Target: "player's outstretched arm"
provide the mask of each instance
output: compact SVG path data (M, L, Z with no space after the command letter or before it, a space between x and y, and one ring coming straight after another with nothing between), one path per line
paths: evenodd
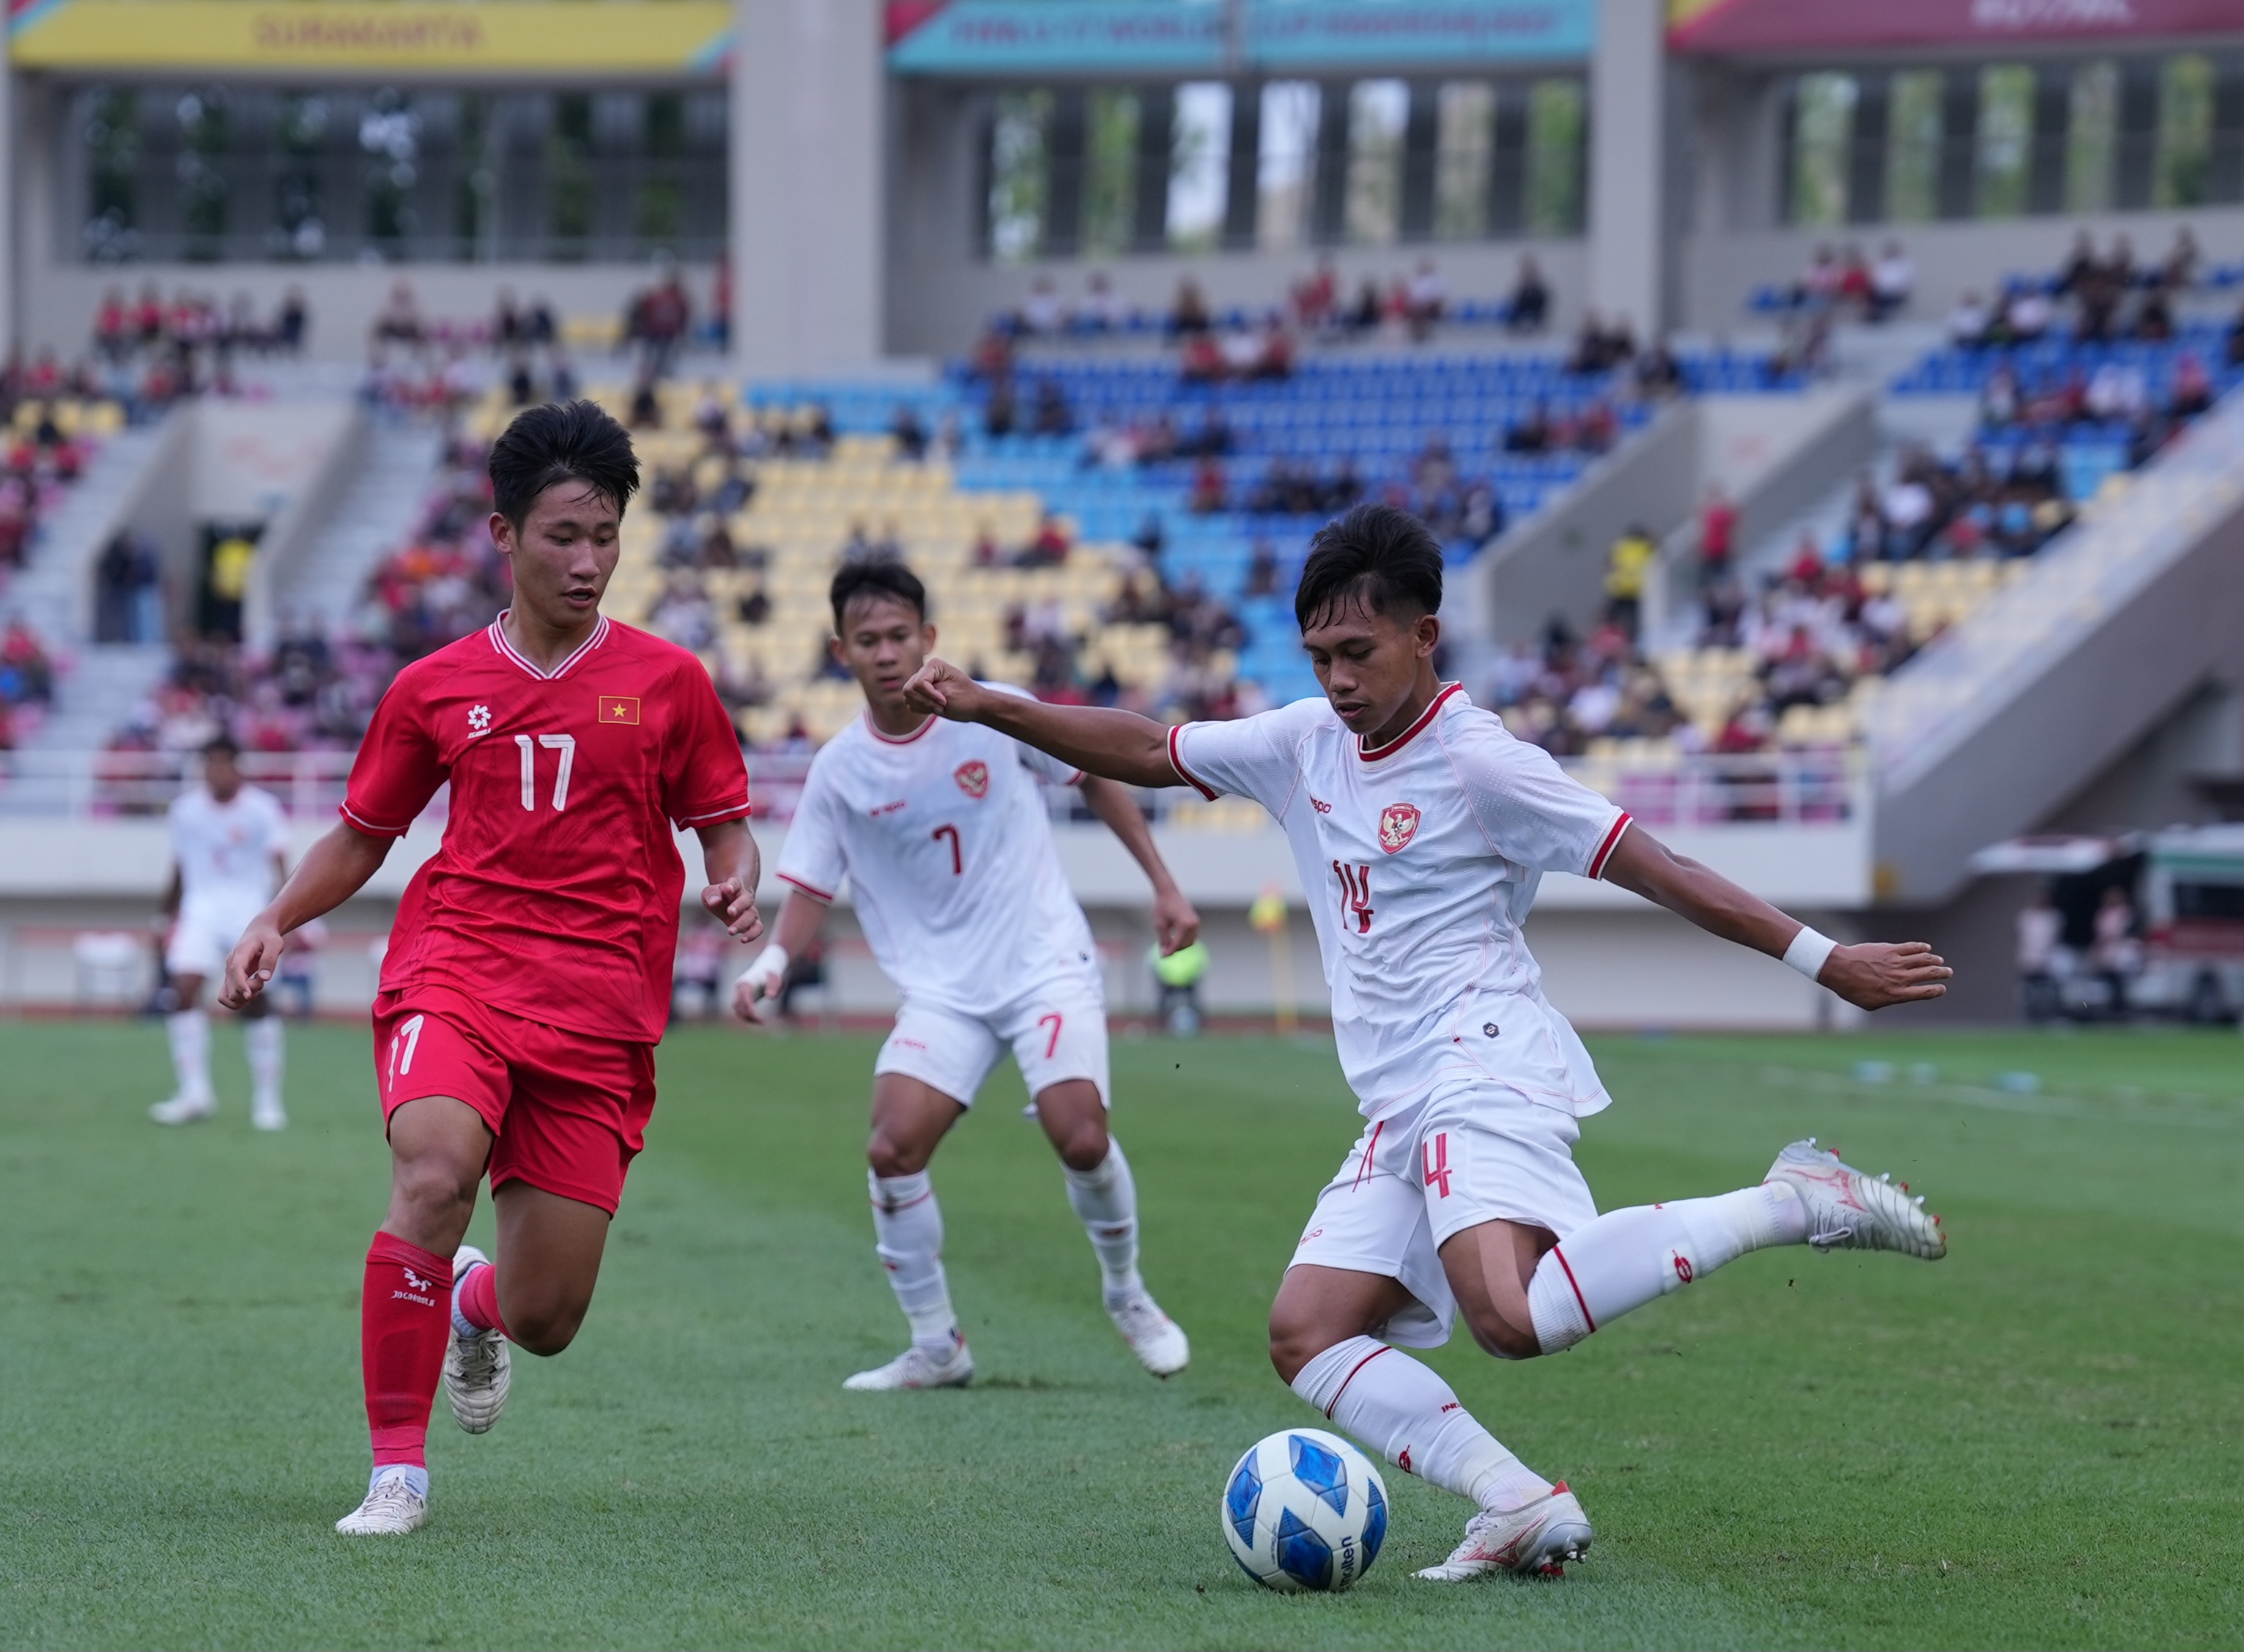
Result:
M761 1025L760 1005L764 1000L779 997L789 963L815 938L826 915L828 904L797 890L789 891L781 907L774 938L740 976L734 984L733 1003L736 1016L752 1025Z
M335 909L361 889L382 863L395 838L363 833L347 822L341 822L312 846L272 902L250 924L227 958L219 1000L225 1008L239 1009L260 992L274 976L287 933Z
M966 673L942 660L929 660L905 686L906 700L915 709L955 721L979 722L1058 757L1088 774L1145 788L1185 785L1169 760L1166 726L1132 713L1107 708L1051 706L1016 694L993 693L977 683Z
M1695 861L1677 855L1632 823L1607 859L1601 877L1683 917L1712 933L1783 959L1805 929L1799 922ZM1872 1010L1940 997L1952 972L1924 942L1834 945L1813 978L1859 1008Z
M1120 840L1147 876L1153 892L1152 914L1159 952L1166 957L1190 944L1198 938L1200 920L1198 913L1179 888L1155 844L1148 823L1131 793L1118 782L1087 775L1080 787L1086 805Z

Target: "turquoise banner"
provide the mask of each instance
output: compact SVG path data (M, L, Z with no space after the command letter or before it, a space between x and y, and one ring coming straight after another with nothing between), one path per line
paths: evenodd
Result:
M893 0L889 10L889 66L902 74L969 77L1054 73L1104 76L1337 71L1497 64L1585 58L1594 41L1595 0Z

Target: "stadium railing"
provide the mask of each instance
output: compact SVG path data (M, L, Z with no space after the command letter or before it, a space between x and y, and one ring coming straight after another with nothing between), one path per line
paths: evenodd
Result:
M1849 822L1862 811L1865 771L1858 750L1835 749L1744 755L1665 755L1659 758L1585 757L1567 760L1568 769L1649 826L1753 824L1815 825ZM199 777L199 757L173 751L27 751L0 754L0 818L158 819L173 798ZM244 753L240 762L247 781L274 792L294 819L317 823L332 818L341 802L354 754L335 749L290 753ZM808 752L750 753L748 762L758 820L781 823L791 818L811 761ZM1140 794L1154 819L1185 829L1254 829L1266 821L1260 808L1234 799L1208 803L1179 789ZM1047 796L1056 819L1090 818L1074 791L1054 789ZM443 820L448 799L441 790L423 818Z

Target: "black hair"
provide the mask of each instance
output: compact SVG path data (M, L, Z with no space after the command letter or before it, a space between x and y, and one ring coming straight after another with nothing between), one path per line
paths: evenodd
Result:
M1305 632L1314 623L1356 605L1370 614L1384 615L1399 606L1426 613L1438 613L1443 599L1443 561L1440 545L1422 521L1399 507L1366 501L1328 523L1315 535L1294 593L1297 622Z
M620 516L639 484L639 464L628 434L623 425L592 401L579 400L528 408L517 415L491 447L488 466L495 508L518 528L542 492L557 484L575 481L613 504Z
M242 749L231 733L221 731L205 742L201 748L202 755L207 757L222 754L227 756L238 758Z
M924 623L928 609L924 584L900 559L890 557L857 557L845 560L834 577L829 592L836 636L843 633L848 606L860 598L892 600L911 606Z

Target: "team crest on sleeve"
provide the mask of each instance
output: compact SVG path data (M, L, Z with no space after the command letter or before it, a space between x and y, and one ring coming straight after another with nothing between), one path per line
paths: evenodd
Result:
M1421 820L1421 811L1414 805L1405 802L1389 805L1383 811L1379 821L1379 843L1383 851L1392 855L1406 847L1414 836Z
M961 789L969 796L978 800L985 796L990 787L990 771L986 763L979 760L971 760L959 765L954 771L954 779Z

